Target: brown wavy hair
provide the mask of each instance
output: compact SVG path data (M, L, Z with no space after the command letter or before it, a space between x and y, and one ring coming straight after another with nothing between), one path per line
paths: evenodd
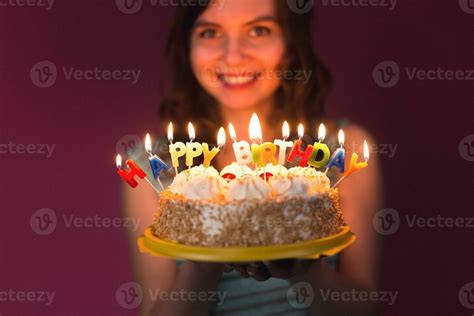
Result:
M314 12L311 11L305 14L299 14L292 11L287 4L287 1L275 0L277 15L277 20L283 31L286 47L285 55L279 69L283 71L299 71L310 75L309 80L305 83L301 80L288 80L283 78L280 86L276 92L276 107L268 119L270 124L277 124L287 120L293 125L298 122L302 122L311 130L315 130L315 124L323 119L325 112L325 101L330 89L331 82L330 73L315 52L312 43L312 29ZM199 131L198 140L209 140L214 139L218 128L223 125L217 101L203 89L195 77L190 64L190 40L194 24L199 17L206 9L211 1L205 4L190 6L178 6L175 14L175 18L169 34L166 49L166 60L172 80L170 89L161 102L159 110L160 119L164 122L172 121L176 126L175 131L176 139L181 140L187 139L187 122L192 121ZM304 119L310 117L310 122Z

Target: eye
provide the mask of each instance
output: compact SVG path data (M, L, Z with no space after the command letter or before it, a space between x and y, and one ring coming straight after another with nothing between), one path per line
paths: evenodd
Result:
M205 29L199 33L199 37L201 38L208 39L212 39L217 37L218 35L218 31L214 29Z
M263 26L256 26L250 31L250 35L256 37L267 36L271 34L271 32L270 28Z

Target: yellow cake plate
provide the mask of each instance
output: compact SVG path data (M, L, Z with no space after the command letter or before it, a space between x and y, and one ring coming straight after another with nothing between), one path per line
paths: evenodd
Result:
M156 256L164 257L172 259L181 259L204 262L225 262L229 263L238 262L244 262L265 261L296 258L301 259L317 259L323 256L330 256L335 255L354 242L356 237L350 230L349 226L343 226L338 234L320 239L285 245L266 246L213 248L184 245L173 241L159 239L152 232L152 227L147 228L142 236L138 240L138 244L140 252Z

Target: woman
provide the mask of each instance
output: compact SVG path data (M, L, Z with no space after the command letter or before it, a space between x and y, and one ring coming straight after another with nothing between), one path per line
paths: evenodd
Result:
M240 139L248 139L248 125L251 114L255 112L259 114L265 139L270 140L280 137L282 120L288 120L294 128L297 122L303 122L307 128L307 134L315 134L316 127L323 119L329 128L329 133L334 136L343 125L324 118L324 104L329 86L329 76L326 69L315 55L311 46L311 14L295 14L287 5L287 1L273 0L215 0L203 5L178 7L174 24L169 37L167 55L173 78L170 93L161 104L160 111L162 122L175 122L175 138L185 140L186 124L189 120L195 124L198 136L203 140L215 139L218 128L232 122ZM336 302L329 299L321 299L321 292L329 289L333 291L372 290L377 288L379 247L377 236L372 226L372 216L380 207L380 192L378 160L374 157L369 168L352 176L341 184L341 202L345 219L357 236L357 242L335 258L311 261L291 260L240 265L186 262L178 264L172 260L150 257L136 252L136 239L153 218L152 210L156 208L157 203L155 194L145 186L133 191L125 188L124 206L128 216L140 218L142 226L130 236L136 277L146 293L149 289L170 292L200 293L219 290L227 296L223 304L217 305L209 299L198 301L183 299L175 301L161 299L152 301L150 295L144 294L142 306L145 315L206 315L211 311L221 314L271 315L282 314L301 315L370 315L376 312L372 304L360 302ZM294 308L285 297L292 284L302 282L313 289L317 299L306 310ZM347 137L347 156L354 150L360 151L364 139L371 141L371 137L361 128L347 123L344 127ZM216 167L221 168L235 160L232 149L228 146L216 160Z

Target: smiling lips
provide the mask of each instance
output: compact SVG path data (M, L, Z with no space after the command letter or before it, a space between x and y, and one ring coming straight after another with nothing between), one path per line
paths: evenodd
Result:
M261 77L261 73L249 73L242 72L238 73L217 73L217 77L220 82L226 87L233 88L238 88L250 86L254 83Z

